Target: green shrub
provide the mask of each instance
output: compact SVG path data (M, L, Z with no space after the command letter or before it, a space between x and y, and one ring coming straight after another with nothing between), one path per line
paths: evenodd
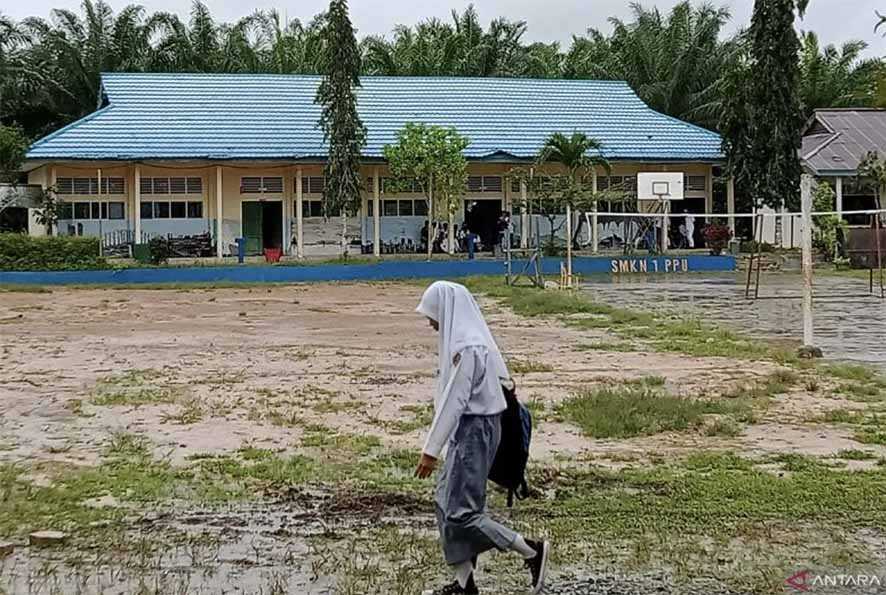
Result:
M149 248L149 260L151 264L156 265L166 264L172 255L172 253L168 239L164 237L156 237L149 240L148 244Z
M108 267L105 260L99 256L99 238L61 236L33 237L24 234L6 233L0 235L0 270L9 271L50 271L99 269Z

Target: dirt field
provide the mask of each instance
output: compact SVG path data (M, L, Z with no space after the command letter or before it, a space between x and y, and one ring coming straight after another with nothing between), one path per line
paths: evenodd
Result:
M112 519L119 540L151 542L149 563L126 547L126 561L106 558L85 529L75 562L69 548L49 552L21 546L22 528L11 521L0 525L0 535L21 544L14 554L0 561L0 591L83 592L414 592L415 580L401 578L425 564L433 570L418 577L445 576L434 546L429 484L386 486L387 474L405 482L430 420L437 337L414 311L422 285L369 283L206 289L54 289L48 293L0 292L0 326L3 368L0 372L0 460L18 474L16 481L55 490L61 475L107 467L114 451L139 451L177 481L192 468L239 461L227 477L257 476L243 461L298 460L345 469L354 457L374 469L369 492L336 490L352 479L297 482L277 468L259 478L257 493L230 499L179 493L141 496L138 488L86 490L89 509L122 511ZM834 412L863 412L869 406L836 391L823 398L813 371L790 372L774 361L688 355L634 346L630 349L588 348L622 340L606 328L587 328L563 318L517 316L504 304L485 297L481 305L515 371L521 398L530 402L538 420L532 448L533 463L552 491L561 490L562 473L573 467L611 473L695 454L726 451L783 472L769 458L787 454L840 459L840 453L862 449L870 456L844 457L843 466L879 474L886 449L875 441L862 446L852 425L810 422ZM690 398L728 395L781 374L794 374L784 389L735 431L667 431L624 438L592 438L563 414L560 405L580 391L654 379L671 395ZM690 570L682 583L671 561L624 564L616 551L607 563L564 554L554 575L551 593L638 593L657 588L677 592L729 592L729 586L712 587ZM869 551L883 543L882 526L867 524L841 537L847 549ZM515 515L514 522L526 529L554 533L545 522ZM736 565L748 556L732 537L720 549L732 551ZM356 555L353 550L386 542L385 555ZM517 568L501 555L493 557L492 570ZM789 552L770 566L776 583ZM635 541L618 549L638 559ZM520 582L513 576L498 586L506 591ZM100 517L89 528L112 522Z

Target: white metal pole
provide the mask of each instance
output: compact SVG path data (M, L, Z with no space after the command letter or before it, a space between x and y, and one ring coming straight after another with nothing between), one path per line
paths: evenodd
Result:
M222 170L221 166L216 166L216 182L215 186L216 194L216 231L217 257L223 259L224 240L223 225L223 204L222 175Z
M660 231L661 235L660 242L662 254L666 253L669 247L668 236L669 219L668 215L670 208L670 201L666 199L663 199L661 225Z
M379 168L375 166L373 174L373 253L376 258L380 257L381 253L381 237L380 214L380 189Z
M808 174L803 174L801 181L802 238L803 297L802 302L803 324L803 339L804 347L810 348L814 346L812 301L813 281L812 236L812 177Z

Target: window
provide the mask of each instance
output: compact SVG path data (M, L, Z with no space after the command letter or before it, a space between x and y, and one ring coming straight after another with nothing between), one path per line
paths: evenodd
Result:
M186 194L202 194L202 177L188 177L186 181ZM201 205L201 212L202 210L202 203L196 203ZM202 218L202 215L197 216Z
M99 219L101 212L100 203L95 202L90 203L91 207L91 217L89 218L95 219Z
M501 176L468 176L467 186L468 192L493 193L501 193L503 188ZM519 190L519 182L518 184L518 192Z
M325 178L322 176L302 176L302 190L303 194L322 194L325 187Z
M249 177L241 177L240 190L240 194L259 194L263 193L276 194L282 193L283 185L282 177L265 177L251 176Z
M413 216L413 200L399 200L399 216Z
M142 202L140 206L140 219L153 219L153 202Z
M169 194L169 178L153 178L153 194Z
M112 220L121 220L125 218L125 206L123 202L111 202L107 203L108 208L108 218Z
M140 183L139 185L141 194L153 194L153 189L152 178L144 178L144 177L140 179Z
M109 194L118 195L125 194L125 180L121 177L103 177L101 183L101 194Z
M154 219L166 219L170 218L170 208L168 202L154 202Z
M521 193L521 179L516 177L511 177L510 182L511 192L517 194Z
M706 192L706 176L685 176L685 191L690 192Z
M187 214L187 203L182 201L175 201L171 203L171 217L179 219L186 218Z
M203 202L191 201L187 203L187 218L202 218Z
M94 194L97 187L97 179L85 178L73 178L73 194Z
M186 179L182 177L169 178L169 188L171 194L186 194Z
M423 199L414 201L414 216L422 216L426 217L428 214L427 201Z
M382 214L385 216L398 216L398 200L384 200L383 203L383 207Z
M318 200L302 200L302 215L304 218L319 217L323 217L322 208L322 201ZM296 212L297 206L297 201L293 201L293 212Z
M74 203L74 219L91 219L91 203L85 202Z
M600 176L602 177L598 177L598 181L597 186L598 191L604 191L609 189L610 185L610 178L605 176Z
M367 209L366 216L369 217L373 217L373 200L369 200L366 204L367 204Z
M73 194L73 178L57 178L56 183L56 192L59 194Z
M59 219L64 220L72 220L74 217L74 207L73 203L68 203L62 202L59 204L60 210L59 215Z

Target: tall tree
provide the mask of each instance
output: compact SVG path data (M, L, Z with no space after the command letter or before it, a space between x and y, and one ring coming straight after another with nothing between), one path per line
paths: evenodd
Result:
M727 155L729 170L751 195L754 204L779 208L785 205L793 209L798 206L801 169L798 153L801 143L801 129L805 121L800 98L799 40L794 25L798 12L802 17L809 0L756 0L750 29L748 33L749 49L747 60L738 60L727 88L727 105L722 122L724 137L724 149Z
M323 33L325 48L325 71L314 101L322 106L319 123L324 133L324 138L328 146L328 156L325 167L325 183L323 195L324 215L340 214L342 218L342 245L343 255L347 256L347 215L358 210L361 200L360 159L366 136L366 131L357 111L356 89L360 86L359 75L361 58L352 24L349 18L347 0L331 0Z
M449 219L461 203L467 185L467 162L462 152L470 143L469 139L461 135L453 128L445 128L422 124L408 123L397 135L397 144L384 146L383 151L393 177L399 186L416 184L428 202L427 255L431 259L435 220ZM450 235L453 227L449 226Z
M609 163L601 153L602 146L600 142L580 132L574 132L569 138L561 133L552 134L545 142L537 158L540 164L552 162L561 164L567 170L567 178L559 197L565 207L567 222L567 273L571 280L572 268L572 250L574 239L572 235L572 208L587 206L587 202L593 199L592 186L587 183L589 176L593 177L593 169L599 165L608 171Z

